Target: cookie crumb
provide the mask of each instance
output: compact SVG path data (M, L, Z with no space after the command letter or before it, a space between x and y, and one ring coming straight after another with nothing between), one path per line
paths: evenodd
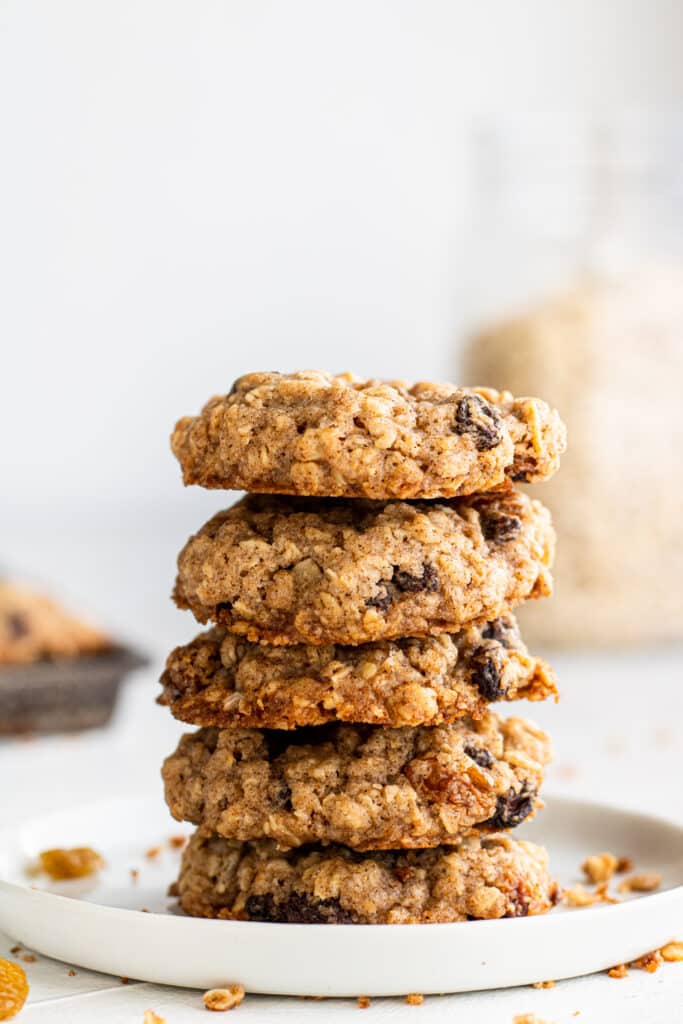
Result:
M659 951L657 950L645 954L631 962L631 966L635 968L644 970L650 973L654 973L659 967L663 961L663 959Z
M411 993L405 996L405 1001L408 1005L415 1006L422 1005L424 1002L424 996L420 993Z
M10 952L12 955L16 955L21 952L22 946L17 944L10 949Z
M77 972L73 969L69 969L68 974L69 977L75 977Z
M636 892L648 892L656 890L660 885L662 881L662 875L655 872L649 872L636 875L632 875L624 879L618 886L618 891L623 893Z
M161 846L156 845L149 848L145 853L145 858L152 860L156 859L161 853Z
M539 989L549 989L555 987L555 980L548 980L546 981L541 981L533 983L532 987Z
M357 1004L358 1008L362 1009L366 1009L370 1007L370 1001L369 997L365 996L358 996L357 1000Z
M590 891L580 884L563 890L563 900L568 906L575 907L585 907L594 905L600 903L615 903L619 902L616 898L610 895L607 888L607 882L603 882L596 886L595 891Z
M244 999L245 993L244 987L240 984L235 984L225 988L213 989L204 993L203 998L204 1004L207 1010L222 1012L230 1010L240 1005Z
M21 956L21 960L26 963L34 963L37 961L37 957L32 954L24 954Z
M143 1024L166 1024L166 1018L162 1018L150 1009L144 1010Z
M591 883L598 883L608 881L616 871L619 860L614 854L607 852L602 852L597 854L589 856L582 864L582 870Z
M128 985L130 980L128 977L121 976L120 979L120 983L123 985Z
M668 962L674 962L683 961L683 941L676 940L666 944L659 951L663 959Z
M135 884L138 882L140 873L138 869L134 868L130 868L130 875L132 883Z
M619 979L624 978L628 976L628 972L626 964L623 963L610 968L607 972L610 977Z
M616 873L625 873L633 870L634 864L633 859L627 856L623 856L618 859L618 861L616 869Z
M513 1024L547 1024L547 1022L533 1013L526 1013L513 1017Z
M168 844L171 849L180 850L186 845L187 841L187 837L180 835L176 835L168 837Z

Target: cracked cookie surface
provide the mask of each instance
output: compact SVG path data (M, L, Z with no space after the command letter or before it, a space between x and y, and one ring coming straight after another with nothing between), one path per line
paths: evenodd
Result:
M250 495L214 517L188 541L179 556L174 598L180 608L190 608L199 622L212 621L251 640L277 644L359 644L374 640L453 633L472 623L490 621L524 600L550 594L554 536L549 513L540 503L509 487L496 492L465 498L431 502L379 502Z
M456 634L375 642L358 646L335 645L278 647L252 643L217 626L199 635L190 643L175 649L169 656L161 681L163 690L158 702L168 705L175 717L193 725L282 729L319 725L335 720L387 726L438 725L467 716L481 719L492 701L527 699L542 700L557 694L554 673L546 662L529 654L522 641L514 616L508 614L482 626L472 626Z
M184 853L179 880L173 888L184 911L192 916L293 923L431 923L527 916L546 912L556 901L559 888L548 872L546 851L538 845L499 834L465 839L457 846L415 851L358 853L341 846L305 847L283 853L271 842L240 843L216 837L205 837L196 833Z
M190 821L206 832L237 840L273 839L283 848L317 842L340 843L356 849L388 849L415 848L455 843L478 827L492 831L514 827L533 813L550 751L549 737L535 725L520 718L501 719L491 712L480 720L462 719L450 725L396 729L338 723L293 731L203 728L182 737L176 751L167 758L162 769L167 803L175 819Z
M539 482L555 473L566 444L566 432L558 413L537 398L515 398L507 392L424 382L411 385L401 381L362 380L347 374L337 376L315 370L289 374L251 373L237 380L229 394L212 398L197 417L183 417L176 425L171 442L186 484L258 492L384 499L449 497L486 491L502 483L506 476L518 481Z

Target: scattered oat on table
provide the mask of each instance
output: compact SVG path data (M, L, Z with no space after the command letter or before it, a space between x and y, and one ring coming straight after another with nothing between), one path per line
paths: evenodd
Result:
M245 988L240 984L234 984L225 988L215 989L205 992L202 998L207 1010L222 1012L230 1010L240 1005L244 998L245 994Z
M658 949L644 954L640 957L631 962L631 966L635 968L644 970L650 973L654 973L659 967L663 961L662 957Z
M166 1024L166 1018L162 1018L150 1009L144 1011L143 1024Z
M369 997L365 996L359 996L357 999L357 1004L359 1009L365 1009L370 1007L370 1001Z
M548 1022L533 1013L525 1013L527 1014L516 1015L513 1019L513 1024L548 1024Z
M676 962L683 961L683 941L672 941L661 948L659 952L660 952L663 959L668 962Z
M622 963L611 968L607 972L610 977L619 979L627 977L628 973L627 965Z
M161 853L161 846L156 845L149 848L145 853L145 858L152 860L156 859Z
M556 984L554 980L548 980L546 981L541 981L533 983L532 987L539 989L548 989L553 988Z
M422 1005L424 1001L424 996L420 993L411 993L405 996L405 1002L409 1005L413 1006Z

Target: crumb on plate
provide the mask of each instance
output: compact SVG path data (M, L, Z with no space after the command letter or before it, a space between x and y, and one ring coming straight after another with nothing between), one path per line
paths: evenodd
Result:
M581 866L583 872L591 883L598 883L608 881L616 871L619 861L615 855L609 852L603 852L587 857Z
M624 879L618 886L618 891L623 893L636 892L648 892L656 890L661 885L662 879L662 875L654 872L632 875Z

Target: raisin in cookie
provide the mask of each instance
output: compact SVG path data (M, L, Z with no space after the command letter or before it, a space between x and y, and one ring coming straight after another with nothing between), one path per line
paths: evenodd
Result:
M507 477L531 483L549 478L556 470L566 442L564 425L555 411L538 398L515 398L507 392L442 384L368 380L313 371L289 374L251 373L239 379L227 396L212 397L198 416L180 419L172 436L172 448L181 465L185 483L206 487L273 493L387 499L450 497L490 490Z
M545 849L501 834L467 838L457 846L425 850L358 853L341 846L307 847L283 853L271 842L241 843L196 833L184 852L179 879L172 889L184 911L192 916L276 922L322 924L353 923L380 924L438 923L544 914L558 899L558 885L549 875Z
M479 721L466 719L444 726L392 729L339 723L292 731L203 728L182 737L176 751L165 760L163 771L167 803L174 817L201 826L203 832L240 840L271 838L284 848L315 842L338 842L356 849L416 848L454 843L477 827L498 830L515 826L533 813L550 753L548 736L537 727L519 718L503 720L491 713Z
M112 641L102 632L88 623L72 615L48 597L23 586L0 579L0 664L26 664L50 658L73 657L107 651L112 648Z
M175 649L169 656L161 681L163 690L158 702L169 706L175 718L202 726L284 729L318 725L335 720L387 726L438 725L467 716L481 719L491 701L527 699L542 700L557 694L554 673L546 662L529 654L522 641L514 617L509 614L482 626L472 626L454 635L381 641L357 646L330 645L277 647L253 643L217 627L201 634L190 643Z
M511 487L491 494L433 502L381 502L251 495L211 519L185 546L180 554L174 598L180 608L190 608L200 623L210 620L251 640L279 644L359 644L374 640L455 632L471 623L490 621L520 601L550 593L554 535L547 509Z

